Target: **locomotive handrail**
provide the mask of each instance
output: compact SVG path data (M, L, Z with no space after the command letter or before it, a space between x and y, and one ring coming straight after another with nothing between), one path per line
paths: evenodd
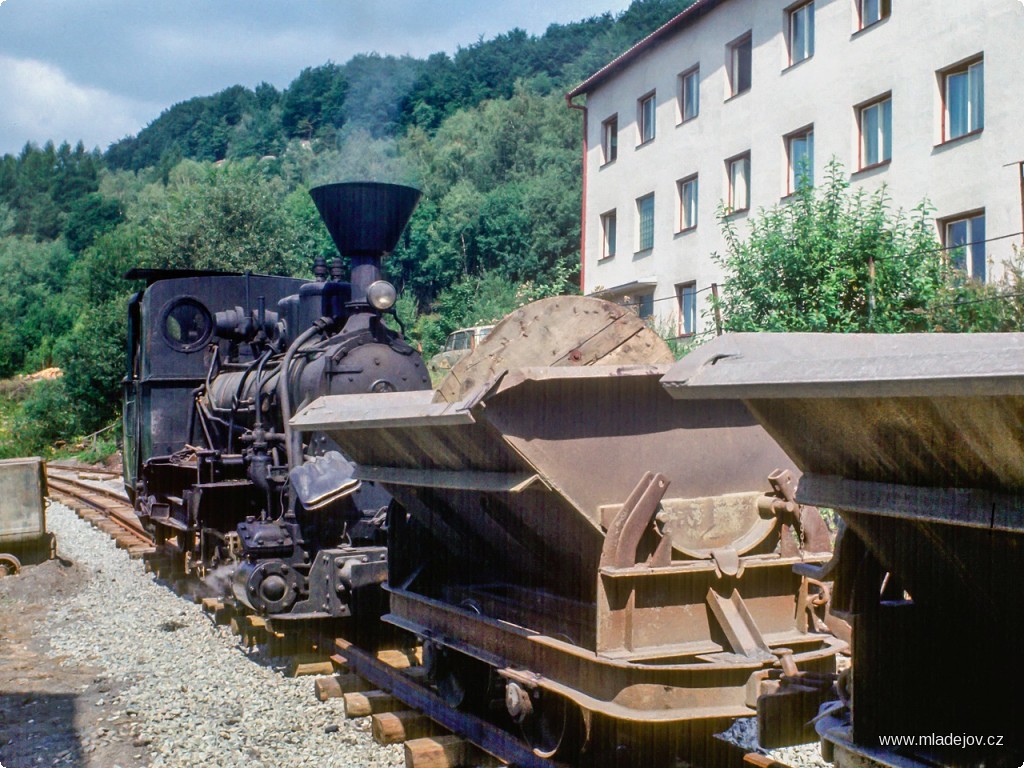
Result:
M307 341L315 335L323 332L318 322L299 335L293 343L289 345L280 369L278 381L278 395L284 427L286 441L285 443L289 469L293 469L297 466L302 453L301 442L296 447L295 442L296 435L291 426L291 410L290 395L288 387L288 378L291 362L297 350Z

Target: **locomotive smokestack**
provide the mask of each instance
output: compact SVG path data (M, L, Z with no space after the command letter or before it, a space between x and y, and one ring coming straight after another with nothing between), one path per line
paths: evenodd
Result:
M366 288L381 277L381 259L393 251L415 208L421 195L420 191L407 186L370 182L352 182L324 185L311 189L310 194L340 253L348 258L351 264L352 303L366 303Z

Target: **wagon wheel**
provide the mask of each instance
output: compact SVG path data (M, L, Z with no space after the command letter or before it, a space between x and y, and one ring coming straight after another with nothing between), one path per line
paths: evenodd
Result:
M0 554L0 577L11 575L17 575L21 569L21 564L18 558L11 554Z
M462 707L467 698L467 690L462 671L447 663L439 674L437 685L438 693L448 706L454 709Z
M493 697L492 670L488 665L457 652L428 641L424 645L424 665L428 670L429 677L442 700L451 708L472 711L479 711Z
M435 661L433 670L435 685L439 695L450 708L474 711L486 700L487 691L489 687L486 682L490 671L488 667L472 659L444 648Z
M577 749L582 731L582 716L577 706L563 697L535 688L530 694L532 711L521 720L520 727L524 738L538 757L551 758L557 755L567 756Z

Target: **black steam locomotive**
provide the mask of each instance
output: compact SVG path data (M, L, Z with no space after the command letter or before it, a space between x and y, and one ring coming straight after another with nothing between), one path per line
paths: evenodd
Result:
M390 184L348 183L315 187L310 193L339 251L351 263L350 281L343 281L342 259L316 261L313 281L263 275L191 271L133 270L127 277L147 280L147 287L130 301L128 370L124 385L124 482L141 520L155 531L159 556L187 575L229 576L234 596L251 609L280 618L344 617L358 611L360 600L376 600L387 570L384 526L388 495L353 478L352 466L325 435L292 433L288 419L300 408L324 394L388 392L431 388L421 356L382 320L396 300L395 288L381 278L381 259L395 247L420 197L418 190Z

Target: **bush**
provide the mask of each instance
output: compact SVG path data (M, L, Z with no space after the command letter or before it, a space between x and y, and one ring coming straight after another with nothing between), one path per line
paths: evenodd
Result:
M55 351L56 362L64 371L64 376L59 381L66 393L71 420L64 436L89 433L103 426L117 415L120 403L119 383L125 374L125 354L127 326L124 304L116 299L83 311L70 333L61 339Z
M53 443L74 433L74 420L70 401L61 379L35 381L15 399L3 398L4 405L0 410L0 459L32 455L50 456Z
M819 189L803 186L792 201L762 211L750 219L750 235L742 241L726 211L720 211L728 251L724 256L714 255L726 275L720 305L726 331L785 331L892 332L930 329L926 310L942 292L947 275L926 202L921 204L909 215L901 210L892 213L886 190L851 193L843 166L833 159L827 167L825 184Z

